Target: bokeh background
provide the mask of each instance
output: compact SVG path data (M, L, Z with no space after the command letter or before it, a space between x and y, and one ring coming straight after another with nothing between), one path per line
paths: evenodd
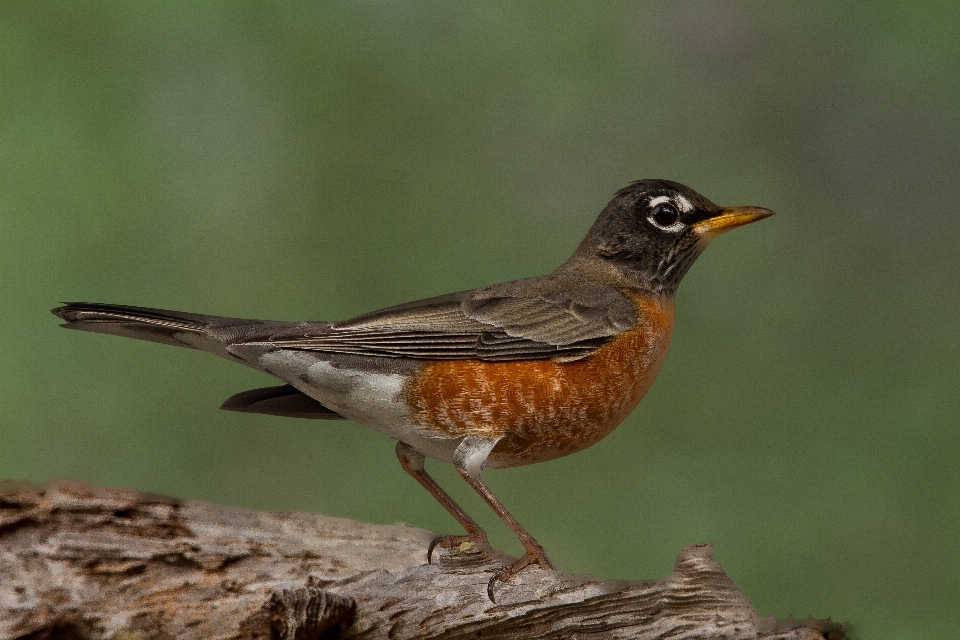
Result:
M271 320L339 319L403 301L551 271L570 253L614 190L639 177L664 177L687 183L719 203L768 206L779 216L723 237L701 258L681 286L673 347L656 386L627 422L597 447L552 463L485 474L489 484L565 570L638 580L663 576L684 543L716 541L718 559L764 615L820 616L851 623L859 638L948 638L960 627L960 330L960 253L960 4L953 2L472 3L8 2L0 8L0 477L41 481L61 476L258 509L312 511L382 523L401 521L449 533L457 526L397 465L389 439L354 425L220 412L223 399L272 380L203 353L59 329L48 309L65 300L102 301ZM519 544L449 467L434 464L437 477L490 530L495 545L518 554Z

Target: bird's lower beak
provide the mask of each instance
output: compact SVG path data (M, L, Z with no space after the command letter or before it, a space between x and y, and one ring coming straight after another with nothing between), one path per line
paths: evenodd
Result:
M760 207L737 206L722 208L717 215L697 223L693 228L695 232L702 236L709 236L714 237L732 229L774 215L773 211Z

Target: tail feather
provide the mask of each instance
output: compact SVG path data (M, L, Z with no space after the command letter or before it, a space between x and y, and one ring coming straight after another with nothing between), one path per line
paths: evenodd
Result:
M176 336L183 333L203 334L214 317L155 309L95 303L70 302L50 311L66 322L61 327L92 332L110 334L190 348L200 348L180 340Z
M239 393L231 397L220 407L224 410L264 414L278 416L333 420L344 420L342 416L290 385L285 385L277 387L259 388Z
M63 327L73 329L128 337L182 347L199 349L233 359L226 351L225 346L236 342L266 337L289 323L242 319L129 306L94 303L72 302L51 310L53 314L64 320Z
M68 302L50 311L70 324L85 322L104 322L109 323L124 322L145 323L185 330L201 328L218 317L148 308L97 303Z
M275 376L276 374L259 366L256 348L252 357L246 358L227 349L238 343L267 340L272 334L311 324L242 319L129 306L95 303L71 302L50 311L64 321L63 328L115 335L206 351ZM237 394L228 399L221 408L228 410L281 416L333 420L344 420L342 416L289 384L278 387L255 389ZM311 323L320 326L329 326L329 323Z

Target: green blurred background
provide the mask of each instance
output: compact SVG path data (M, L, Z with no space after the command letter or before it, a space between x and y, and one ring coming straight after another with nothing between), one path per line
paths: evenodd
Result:
M48 310L61 300L101 301L271 320L340 319L398 302L551 271L570 253L614 190L639 177L662 177L685 182L719 203L770 206L779 216L721 238L697 263L679 291L674 344L657 384L627 422L597 447L548 464L485 474L489 484L565 570L634 579L662 577L683 544L714 540L721 563L764 615L827 616L852 623L860 638L948 638L960 627L960 350L957 275L960 264L960 3L348 3L2 2L0 11L0 477L41 481L57 476L260 509L312 511L381 523L400 521L449 533L458 527L398 465L389 439L349 423L325 423L221 412L226 397L272 380L203 353L60 329ZM486 526L499 547L518 554L520 545L447 466L433 464L437 477Z

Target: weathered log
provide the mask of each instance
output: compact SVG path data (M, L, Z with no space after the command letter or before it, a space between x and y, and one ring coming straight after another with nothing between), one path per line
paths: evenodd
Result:
M615 581L530 568L498 587L496 605L488 600L485 587L493 571L508 559L502 553L472 547L441 554L432 565L425 564L426 547L437 534L405 525L381 526L311 514L254 512L115 489L94 489L76 482L58 482L43 486L9 483L0 486L0 639L131 640L136 638L241 639L388 638L392 639L461 638L757 638L784 640L843 637L842 629L828 621L780 621L761 617L714 560L712 544L690 545L679 554L674 572L660 580L641 582Z

